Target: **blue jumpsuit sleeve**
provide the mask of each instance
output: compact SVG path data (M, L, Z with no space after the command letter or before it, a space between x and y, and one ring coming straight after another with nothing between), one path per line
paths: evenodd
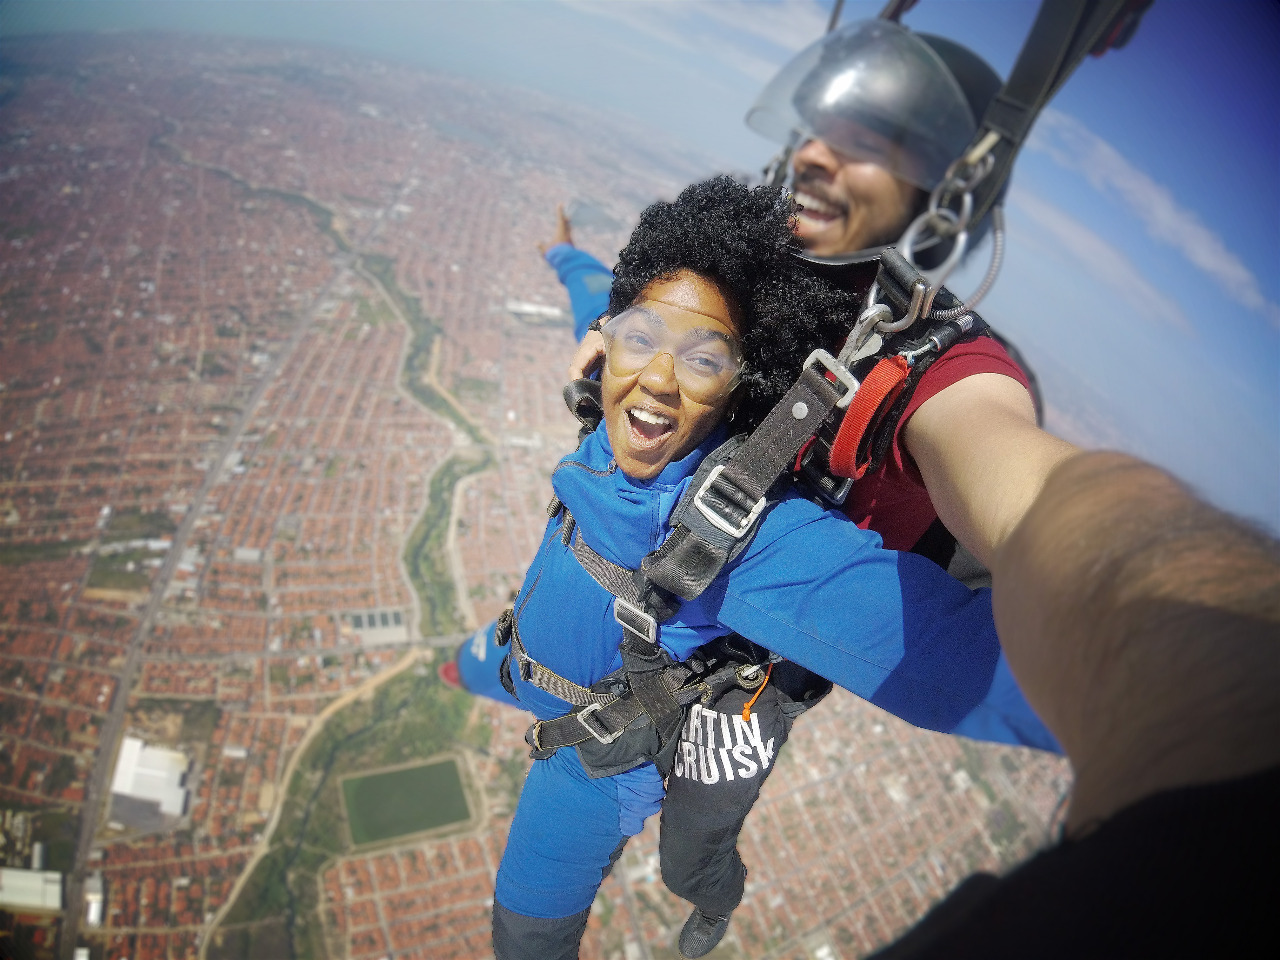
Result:
M523 705L507 691L501 682L499 668L508 648L498 646L495 635L496 622L491 622L474 633L458 650L457 659L461 681L465 689L472 694L484 696L502 703L524 709Z
M971 591L924 557L882 549L879 536L799 499L780 502L763 521L755 539L735 565L707 592L720 591L718 619L726 626L915 725L937 731L1061 752L1060 746L1023 697L1001 651L993 620L989 590Z
M544 258L556 270L559 281L565 286L569 296L574 319L574 332L576 340L581 341L591 323L606 311L613 278L612 272L593 256L567 243L553 245L547 251Z

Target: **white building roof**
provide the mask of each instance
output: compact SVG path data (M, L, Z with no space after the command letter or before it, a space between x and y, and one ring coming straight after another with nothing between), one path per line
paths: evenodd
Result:
M138 738L126 736L122 743L111 787L112 792L158 803L162 812L170 816L181 816L184 810L187 791L182 784L182 780L190 765L189 759L182 752L148 746Z
M51 871L38 871L0 867L0 907L42 911L58 911L62 909L62 874Z

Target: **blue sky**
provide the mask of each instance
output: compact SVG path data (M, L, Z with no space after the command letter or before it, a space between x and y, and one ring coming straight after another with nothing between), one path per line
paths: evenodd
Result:
M982 313L1020 344L1040 373L1059 429L1073 439L1129 449L1162 463L1219 504L1280 530L1280 5L1267 0L1156 0L1130 46L1083 64L1040 121L1019 162L1009 200L1010 246L1007 266ZM438 69L535 89L595 106L677 137L727 168L758 171L773 147L743 126L742 117L773 70L824 30L830 6L817 0L715 0L711 2L554 0L471 0L467 2L243 2L46 0L0 5L0 32L109 27L225 32L341 45ZM1036 3L1019 0L923 0L903 19L907 26L965 42L1006 74L1035 15ZM849 1L842 20L873 17L882 4ZM976 265L951 283L962 295L976 283Z

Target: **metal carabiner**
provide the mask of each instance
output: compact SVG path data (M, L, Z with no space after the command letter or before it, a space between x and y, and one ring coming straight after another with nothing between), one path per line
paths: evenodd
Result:
M872 302L859 316L838 358L844 366L850 366L856 354L881 324L892 324L892 312L887 304Z
M961 229L953 235L953 246L947 257L940 266L933 271L936 275L936 281L927 284L919 309L919 315L925 319L930 315L935 295L962 259L967 248L968 234L967 230ZM955 212L945 208L933 212L927 211L915 219L904 234L898 250L906 260L914 265L914 248L918 235L925 225L935 216L958 217ZM969 208L972 208L972 196L966 193Z
M886 304L877 304L878 284L873 282L868 294L867 301L868 305L859 318L858 325L865 320L874 331L886 335L896 333L909 327L921 316L921 308L928 291L928 284L919 278L913 285L911 291L911 299L906 313L902 319L897 321L887 321L878 319L885 311L892 317L892 312ZM904 256L910 263L910 256L904 252ZM878 311L876 307L883 307L883 311ZM871 335L869 329L865 336Z

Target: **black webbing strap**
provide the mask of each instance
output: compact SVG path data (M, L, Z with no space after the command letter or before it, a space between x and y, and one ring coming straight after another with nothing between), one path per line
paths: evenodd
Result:
M673 518L673 532L659 549L646 556L640 568L644 577L659 589L689 601L706 589L742 541L750 535L766 503L766 495L778 480L792 471L798 454L833 409L850 398L857 385L847 370L825 351L814 351L798 379L757 428L734 449L726 462L714 464L704 478L696 475Z
M594 739L605 745L615 742L630 724L644 712L640 703L635 697L617 698L609 704L596 708L577 709L558 718L536 721L526 730L525 739L532 749L532 759L545 759L559 749L572 746Z
M979 222L998 199L1022 144L1037 116L1087 54L1100 47L1104 49L1108 39L1114 36L1118 22L1131 22L1149 4L1149 0L1043 0L1036 19L1007 81L987 109L966 155L970 154L991 133L999 134L1000 140L990 151L995 166L974 189L972 222Z
M593 704L605 704L616 698L616 694L600 693L562 677L529 656L519 636L518 630L513 630L510 639L512 656L521 679L575 706L589 706Z
M526 741L535 750L534 759L548 756L559 748L585 743L592 739L607 744L617 740L626 728L644 713L641 700L624 692L612 701L597 707L589 706L554 719L534 722L526 733ZM663 676L663 682L683 715L683 709L694 702L714 702L725 690L741 684L738 678L739 662L727 662L702 675L687 667L667 671ZM601 687L620 680L622 674L615 674L595 686Z
M624 636L620 651L632 693L652 721L663 746L678 735L682 720L682 709L664 680L674 663L667 652L656 642L656 628L653 634L653 642L629 627L618 609L619 603L615 597L615 616L624 627Z

